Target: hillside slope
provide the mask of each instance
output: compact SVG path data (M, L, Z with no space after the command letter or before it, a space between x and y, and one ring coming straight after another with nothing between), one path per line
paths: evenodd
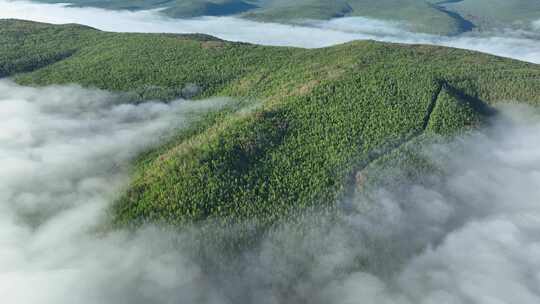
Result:
M116 223L125 224L160 221L178 225L214 218L225 223L249 220L265 226L282 218L298 215L303 210L314 208L333 208L333 203L345 194L358 171L395 148L425 133L448 134L477 124L489 103L514 100L540 104L540 66L464 50L422 45L415 46L361 41L320 49L269 47L223 41L203 35L127 34L109 33L75 25L51 25L12 20L0 20L0 75L13 77L20 84L37 85L77 83L85 86L132 93L134 101L156 98L168 100L179 97L200 98L214 96L230 96L242 101L246 109L214 115L160 147L143 155L135 165L130 187L114 207Z

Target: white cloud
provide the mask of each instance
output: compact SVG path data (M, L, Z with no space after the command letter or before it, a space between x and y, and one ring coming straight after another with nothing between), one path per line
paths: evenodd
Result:
M540 132L540 115L530 108L511 108L487 130L459 138L451 145L436 145L426 149L426 153L448 176L431 185L409 184L404 191L382 188L370 203L360 199L351 201L364 211L345 215L341 219L318 217L309 233L296 238L287 225L267 237L261 246L248 251L230 264L235 272L210 272L192 255L194 246L188 231L180 234L149 227L131 234L123 231L101 234L94 231L104 216L103 212L125 185L124 164L133 156L176 128L185 126L194 111L204 111L221 105L224 101L122 104L114 94L72 86L62 87L26 88L5 80L0 82L0 262L0 298L9 303L27 304L44 303L226 303L275 303L305 301L312 303L386 303L404 304L421 303L538 303L540 299L540 205L540 146L537 136Z
M533 28L536 30L540 30L540 20L536 21L535 21L531 24L533 24Z
M104 218L104 211L126 183L125 166L128 160L170 135L173 130L186 126L200 112L222 106L225 100L215 100L191 102L179 100L168 104L150 102L136 105L119 103L119 96L96 90L86 90L75 86L38 88L25 88L2 79L0 83L0 191L0 297L4 303L30 304L45 303L148 303L149 298L163 303L170 302L172 298L180 300L189 293L175 293L198 277L198 267L171 249L171 241L177 236L152 229L141 231L134 235L118 232L102 236L91 233Z
M259 23L232 17L206 17L191 19L172 19L164 17L156 11L143 11L135 12L102 10L104 9L67 7L60 4L42 4L20 1L0 0L0 18L17 18L52 23L80 23L108 31L123 32L159 32L182 33L204 33L216 36L227 40L248 42L269 45L292 46L313 48L333 45L359 39L370 39L390 42L430 44L449 46L480 51L511 58L540 63L540 53L539 40L533 39L522 33L508 31L479 36L444 37L408 32L399 24L358 17L344 18L323 22L313 22L295 26L272 23Z
M207 110L221 105L224 101L122 104L115 94L72 86L25 88L4 80L0 82L0 240L0 297L4 302L21 304L106 303L272 303L305 301L312 303L540 303L540 168L540 116L528 108L509 108L489 129L458 139L451 146L441 145L428 148L425 152L449 175L431 186L410 184L405 193L391 189L381 189L375 204L360 214L350 214L322 229L315 225L311 235L292 238L286 227L267 238L261 247L245 253L236 266L240 274L222 274L209 278L184 247L192 245L187 236L151 228L142 229L133 234L122 231L100 235L93 230L104 216L103 212L126 183L124 164L132 157L170 132L189 123L190 112ZM0 0L0 17L12 17L59 23L76 22L116 31L203 32L229 39L263 43L316 47L355 39L368 38L412 43L425 42L471 48L539 63L538 42L516 33L482 37L444 38L403 32L396 26L385 27L366 19L344 19L314 24L310 27L262 24L231 18L204 18L192 20L167 20L151 12L115 12ZM368 263L358 269L358 256ZM354 204L367 204L361 199Z
M314 254L308 271L302 275L310 281L287 280L293 290L303 290L321 303L385 303L402 304L425 303L538 303L540 299L540 198L540 146L536 138L540 128L540 116L538 111L525 108L505 108L502 115L490 129L460 138L450 145L435 145L426 149L425 153L448 175L432 184L410 184L401 189L382 189L366 212L345 216L339 224L334 224L329 232L321 228L291 247L291 257ZM365 257L367 264L363 269L343 275L343 269L353 269L357 257ZM283 254L271 266L282 271L293 268L286 262L281 262ZM355 204L366 204L362 199ZM281 237L288 238L285 232Z

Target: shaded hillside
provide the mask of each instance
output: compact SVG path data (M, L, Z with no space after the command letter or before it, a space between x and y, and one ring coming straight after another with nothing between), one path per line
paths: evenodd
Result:
M516 100L539 104L540 66L464 50L422 45L413 46L366 41L360 41L327 48L309 50L305 49L260 46L223 41L204 35L127 34L109 33L75 25L58 26L3 19L0 23L0 75L14 77L20 84L35 85L78 83L85 86L132 93L134 100L157 98L232 96L242 101L248 110L212 116L189 131L141 157L135 166L130 187L114 208L117 223L132 224L150 220L182 225L211 218L226 222L248 219L266 225L310 208L331 208L354 181L355 174L371 162L424 133L448 134L479 123L486 107L493 102Z

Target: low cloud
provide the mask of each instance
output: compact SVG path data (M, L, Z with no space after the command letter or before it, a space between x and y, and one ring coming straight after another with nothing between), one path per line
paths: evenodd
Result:
M532 114L532 108L506 107L490 128L460 137L451 143L428 146L422 153L446 173L444 177L433 176L428 183L410 183L402 187L377 189L370 200L358 196L350 202L359 212L351 212L337 219L315 216L308 232L294 238L294 228L285 226L268 237L264 244L241 262L237 269L244 269L240 277L232 285L238 287L236 298L244 299L240 303L260 302L267 303L383 303L402 304L425 303L538 303L540 299L540 205L540 145L536 137L540 129L540 113Z
M540 116L534 108L505 107L489 128L458 138L451 144L427 146L424 153L447 174L444 178L434 176L430 185L411 182L405 189L377 189L371 202L359 197L346 202L362 212L352 212L337 218L314 217L310 233L294 238L294 227L285 224L264 239L261 245L246 252L232 264L235 272L211 273L190 253L190 231L180 234L149 226L132 233L121 231L102 233L98 229L105 216L105 211L127 182L126 165L135 155L165 139L177 129L188 125L196 113L221 107L225 101L215 100L191 102L180 100L167 104L152 102L135 105L124 103L120 95L70 85L28 89L3 79L0 83L0 269L0 298L7 303L33 304L96 303L354 303L540 303L540 297L540 147ZM132 31L204 32L233 40L313 47L366 38L415 43L422 41L471 48L539 63L537 43L526 34L513 32L491 36L446 38L402 32L396 25L383 29L379 23L370 28L366 24L369 20L354 18L313 24L309 27L254 23L233 18L203 18L191 20L170 20L151 12L116 12L0 0L0 17L23 18L55 23L78 22L109 30Z
M378 216L371 218L365 214L350 218L351 225L368 230L370 235L376 234L384 240L390 254L386 256L384 251L372 253L382 266L374 271L353 273L331 284L326 291L330 303L354 303L361 299L363 303L533 303L540 301L540 264L538 236L540 232L540 190L537 186L540 182L540 147L535 135L540 129L539 114L527 114L531 109L513 107L504 109L502 114L490 129L460 138L450 145L440 145L427 148L425 153L449 175L431 186L409 185L404 192L383 190L378 197L378 205L370 212ZM361 244L364 239L355 237ZM363 253L358 248L352 251ZM363 245L354 245L361 249Z
M104 220L106 209L126 184L126 163L140 152L151 147L170 136L174 130L185 127L200 113L223 106L224 100L191 101L179 100L167 104L151 102L134 105L123 103L121 96L102 91L82 89L76 86L56 86L44 88L22 87L3 79L0 83L0 200L0 298L6 303L30 304L43 303L170 303L170 299L184 300L181 285L195 279L199 273L197 267L178 254L171 244L177 236L151 228L132 234L117 232L101 236L94 231Z
M533 22L533 27L535 30L539 30L540 32L540 20Z
M540 63L539 32L504 31L455 37L445 37L407 32L404 25L359 17L342 18L328 21L314 21L295 26L273 23L260 23L232 17L205 17L190 19L173 19L162 16L157 10L136 12L124 11L113 11L94 8L79 8L58 4L41 4L23 1L0 0L0 18L17 18L52 23L80 23L103 30L118 32L158 32L181 33L206 33L226 40L247 42L267 45L294 46L311 48L329 46L354 40L367 39L390 42L441 45L473 50L536 63Z
M528 107L506 107L489 128L457 138L453 143L428 146L423 153L446 173L444 178L434 176L430 184L411 183L404 188L375 190L371 199L356 197L346 202L361 212L350 212L340 217L306 216L307 233L297 236L295 226L284 224L266 237L260 246L247 250L230 264L233 270L211 272L193 253L192 229L177 233L154 227L146 227L132 233L121 231L103 233L98 230L106 209L126 184L125 164L135 155L190 122L194 114L224 105L221 100L188 102L124 104L118 95L72 86L29 88L0 80L0 266L0 298L9 303L31 304L40 303L232 303L390 303L401 304L424 303L538 303L540 299L540 205L540 145L536 137L540 132L540 115Z

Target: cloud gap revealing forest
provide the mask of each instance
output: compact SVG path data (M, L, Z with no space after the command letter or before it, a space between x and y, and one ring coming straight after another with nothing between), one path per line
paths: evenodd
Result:
M15 19L0 19L0 168L0 229L0 274L0 296L18 303L357 303L535 303L540 300L538 247L540 182L538 144L540 89L539 64L458 48L421 44L358 40L317 48L274 46L230 41L201 33L127 33L107 31L76 23L54 24ZM165 8L143 18L176 18L229 15L249 20L291 23L293 18L327 20L325 33L347 33L348 27L339 18L365 16L401 22L428 12L408 29L445 44L465 45L539 62L535 52L534 5L526 1L493 2L493 9L478 10L479 1L405 1L402 7L389 0L367 9L365 1L239 1L77 1L60 9L109 14L91 7L118 10L121 17L146 9ZM497 44L502 40L521 43L514 50ZM385 28L384 35L401 35L397 28ZM300 37L307 27L317 28L317 23L301 24ZM492 37L489 33L501 25L507 29ZM512 22L511 14L523 16L523 22Z

